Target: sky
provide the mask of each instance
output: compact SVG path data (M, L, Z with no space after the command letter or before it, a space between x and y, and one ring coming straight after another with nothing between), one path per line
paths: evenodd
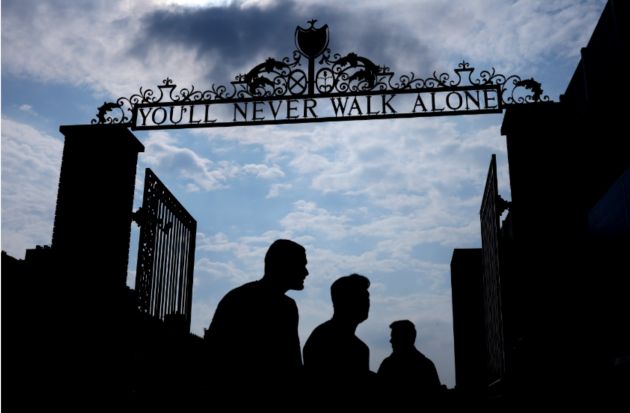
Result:
M296 300L300 314L300 337L303 345L312 329L332 316L329 288L335 278L357 272L370 278L371 309L369 319L360 325L356 333L371 348L371 369L375 371L390 352L389 323L403 318L414 322L418 330L417 347L435 363L442 382L451 388L455 385L450 278L450 260L454 248L480 248L479 206L491 155L497 154L499 190L503 198L510 199L505 139L500 132L502 114L351 122L134 132L146 149L139 157L134 210L141 206L144 169L150 167L198 221L191 332L202 336L221 297L234 286L262 277L264 252L273 240L284 237L301 243L307 250L309 276L304 290L287 293ZM557 101L568 83L605 3L601 0L578 0L344 1L246 0L242 1L94 0L6 0L2 1L1 42L2 107L1 130L2 250L22 259L26 249L50 244L63 140L59 125L91 123L101 103L157 86L168 76L180 87L210 88L211 84L226 84L271 56L277 59L293 55L295 27L312 19L329 26L331 52L354 52L401 75L413 72L422 77L452 70L464 59L479 71L494 68L499 72L538 80L549 98ZM138 228L133 225L128 284L134 286Z

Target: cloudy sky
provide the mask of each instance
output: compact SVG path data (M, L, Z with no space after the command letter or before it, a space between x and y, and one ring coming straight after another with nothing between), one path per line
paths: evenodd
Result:
M356 332L370 346L373 371L390 351L388 325L396 319L412 319L419 331L417 346L435 362L442 382L454 386L454 368L449 264L453 248L480 247L479 208L490 156L497 153L500 193L510 199L505 142L500 133L501 115L470 116L147 132L135 132L146 148L139 161L135 207L140 206L144 167L151 167L198 221L192 330L201 336L223 294L233 287L261 276L265 249L276 238L291 238L306 246L310 272L304 291L289 293L298 302L302 344L315 326L331 317L329 287L334 278L358 271L371 279L371 316ZM2 249L21 259L26 248L50 243L63 139L58 125L90 123L101 103L137 93L140 87L153 88L168 76L179 86L207 89L213 84L225 84L269 57L280 58L292 55L294 28L313 18L330 26L330 50L344 54L353 51L399 74L413 72L427 78L433 71L450 72L464 59L479 70L494 68L499 72L537 78L550 98L556 101L568 82L604 6L603 0L345 1L247 0L243 1L163 0L4 0L2 8ZM135 285L135 250L131 252L128 285ZM138 244L135 227L131 244Z

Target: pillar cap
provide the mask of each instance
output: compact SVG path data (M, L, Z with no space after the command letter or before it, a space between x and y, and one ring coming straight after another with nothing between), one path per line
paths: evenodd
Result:
M113 135L119 138L127 138L133 149L139 152L144 152L144 146L129 129L128 126L119 124L79 124L77 125L61 125L59 130L66 138L83 136L87 138L95 137L94 138L112 139Z

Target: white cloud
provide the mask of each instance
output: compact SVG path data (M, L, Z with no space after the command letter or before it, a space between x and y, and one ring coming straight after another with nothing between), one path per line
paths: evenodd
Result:
M386 64L402 74L413 71L421 76L428 76L433 70L450 71L462 57L483 63L490 62L500 70L531 70L532 66L556 57L578 58L580 47L584 46L603 6L603 1L574 2L565 0L551 4L544 1L526 1L508 2L497 0L442 2L432 0L419 3L405 1L361 3L361 8L349 3L345 5L330 1L296 5L294 12L313 14L323 10L340 20L356 22L378 18L378 25L353 26L353 30L331 27L332 39L337 43L359 44L368 40L388 43L374 45L374 52L385 55L374 59L393 59L377 63ZM196 6L230 4L230 2L206 2L199 0L169 0L137 3L124 1L96 2L80 7L69 1L53 1L45 2L23 0L3 5L3 67L11 73L33 77L48 82L86 85L99 93L106 92L116 96L127 96L137 91L139 86L150 87L158 84L167 75L179 82L207 87L212 83L228 84L230 78L207 81L206 74L221 70L222 57L206 53L202 55L193 47L188 48L166 42L133 44L144 35L143 18L167 4ZM252 56L251 65L266 57L250 50L234 50L233 53L245 53ZM264 18L264 11L271 2L240 2L241 6L255 3L261 10L260 18ZM366 52L352 47L359 55ZM343 38L335 38L335 33L343 34ZM372 31L387 29L383 34Z
M271 179L280 178L285 176L284 172L276 165L270 166L262 164L247 164L242 167L243 172L250 174L263 179Z
M164 45L136 51L131 50L132 40L141 34L142 26L142 17L157 7L149 3L140 3L121 1L87 3L78 8L73 2L58 1L44 2L24 0L3 5L2 33L3 55L3 70L21 76L27 76L46 82L88 86L94 91L115 96L128 96L137 92L141 84L145 87L159 84L166 75L188 82L200 80L207 71L210 63L198 60L195 51Z
M264 8L268 7L277 3L277 0L242 0L240 3L240 7L246 9L244 8L255 7Z
M178 146L175 140L165 133L160 132L150 134L149 138L145 143L145 156L142 157L142 161L149 166L174 173L186 182L189 190L213 190L225 187L228 180L238 175L238 168L228 162L214 162L198 154L189 148Z
M289 230L296 232L314 232L324 237L336 239L345 237L348 232L348 223L349 219L343 215L335 215L322 208L318 208L315 203L302 200L294 202L295 210L280 220L280 225Z
M174 6L193 7L216 6L224 6L233 2L230 0L150 0L154 5L161 6Z
M235 285L246 278L251 280L252 274L262 274L263 270L262 264L264 261L264 256L268 247L275 239L282 238L291 238L285 234L263 234L257 237L241 237L235 241L229 239L227 235L221 232L209 235L200 232L197 235L197 247L199 262L204 266L207 262L210 266L210 269L201 269L204 271L210 273L214 276L220 275L219 278L226 278L231 279L231 283ZM216 268L221 263L213 263L219 256L222 260L238 263L238 267L232 268L230 263L227 267L221 267L221 275L211 268Z
M202 258L195 263L195 272L198 278L202 274L207 274L210 276L210 280L226 279L235 284L247 282L251 280L251 274L245 273L241 268L241 266L231 262L220 262L212 261L206 258Z
M243 150L250 146L263 148L266 160L278 165L285 172L297 173L311 182L311 188L324 194L337 194L347 196L362 197L382 208L397 211L423 206L428 203L427 195L430 191L457 193L463 185L477 185L479 189L475 194L481 193L491 153L505 154L505 141L496 125L479 127L483 122L474 120L458 121L430 119L415 120L376 121L283 128L264 128L259 132L247 128L236 133L230 130L222 131L220 135L215 131L197 133L206 134L211 141L218 139L244 144ZM502 176L507 178L506 164L499 164ZM273 133L274 139L266 138ZM300 187L293 182L294 189ZM445 209L440 205L435 209Z
M23 112L27 113L31 115L37 116L37 114L34 110L32 106L28 104L22 104L17 108L22 112Z
M204 329L209 326L209 322L213 314L213 310L207 303L201 302L194 302L192 306L191 331L195 332L198 336L203 337L204 335Z
M284 173L278 165L254 164L239 165L233 161L222 160L214 161L207 158L187 147L180 146L177 140L164 132L153 132L145 142L145 154L140 160L145 164L163 171L173 173L185 182L185 188L192 193L200 190L210 191L229 187L230 180L247 175L262 179L269 180L284 177Z
M557 56L578 58L580 48L584 46L603 8L604 1L577 2L568 0L550 2L542 0L513 1L485 0L446 2L431 0L413 4L417 12L411 11L409 1L399 0L380 5L391 10L383 13L383 18L406 32L408 37L430 45L440 65L448 65L446 69L452 67L452 58L463 58L478 62L490 63L499 70L532 70L531 64L538 65ZM374 9L379 7L378 2L372 2ZM478 71L491 67L477 67ZM403 66L397 70L405 70ZM415 70L411 67L406 70Z
M15 257L22 258L27 248L34 248L36 244L50 245L63 143L61 140L44 134L29 126L6 117L2 117L2 249Z
M197 251L216 253L228 253L234 256L240 261L248 260L249 261L253 258L261 258L260 250L261 252L260 246L253 246L250 244L260 244L256 241L250 241L246 243L240 242L230 241L227 235L221 232L210 235L207 235L201 232L198 232L197 237Z
M294 186L291 184L272 184L269 191L266 196L267 199L275 198L279 196L281 192L286 191L284 190L289 190Z

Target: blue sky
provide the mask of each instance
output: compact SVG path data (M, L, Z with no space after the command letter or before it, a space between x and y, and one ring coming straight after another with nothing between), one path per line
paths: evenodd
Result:
M332 280L356 271L372 280L370 317L356 332L371 348L371 367L374 371L390 351L388 325L396 319L412 319L419 331L417 346L434 361L443 384L454 386L454 369L449 264L453 248L480 247L479 205L491 154L498 155L500 193L510 199L505 140L500 134L501 115L487 115L332 123L144 132L135 132L147 149L139 159L135 206L140 206L144 167L151 167L198 221L192 331L201 336L224 292L244 282L261 278L265 248L276 238L290 238L306 246L310 272L304 292L289 292L298 302L302 344L312 329L333 314L328 291ZM10 0L2 2L2 249L22 259L25 249L50 243L63 138L58 131L60 124L88 124L101 104L157 85L168 76L179 86L206 89L214 84L228 84L237 73L244 73L269 57L280 58L292 55L294 28L312 18L330 26L330 50L341 53L355 52L400 74L412 72L427 78L433 71L450 72L464 59L479 71L493 67L500 73L536 78L553 101L563 92L603 8L604 0L509 1L501 0L450 1L311 1L267 0L232 1ZM135 250L131 252L128 284L134 286ZM134 226L132 244L137 244L137 230Z

